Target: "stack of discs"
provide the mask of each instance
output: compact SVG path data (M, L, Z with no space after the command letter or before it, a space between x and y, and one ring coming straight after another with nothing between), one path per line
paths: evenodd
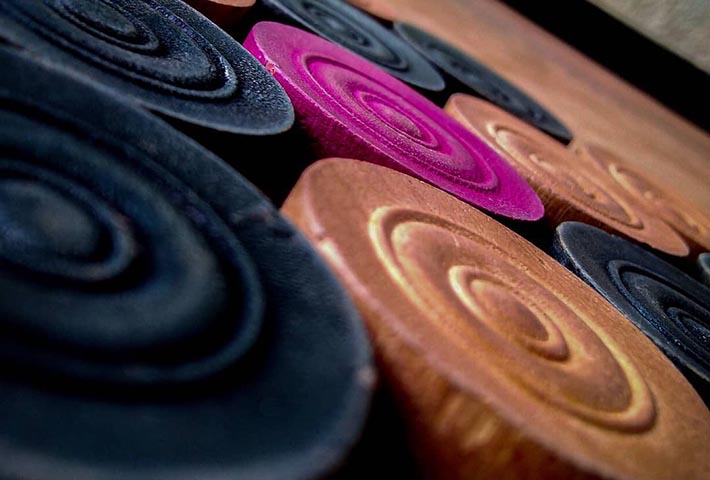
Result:
M667 223L657 216L645 205L638 202L603 170L579 158L552 139L490 103L465 95L453 95L446 106L446 111L503 155L533 187L544 203L546 219L553 227L565 221L582 221L648 245L660 251L673 255L684 256L690 252L688 246L683 240Z
M598 294L543 252L487 216L439 190L400 173L368 163L331 158L308 168L284 205L283 212L301 228L330 263L358 305L373 340L383 374L396 392L398 402L408 421L409 434L426 474L432 479L515 478L702 479L710 468L707 446L710 441L710 413L687 381L649 340Z

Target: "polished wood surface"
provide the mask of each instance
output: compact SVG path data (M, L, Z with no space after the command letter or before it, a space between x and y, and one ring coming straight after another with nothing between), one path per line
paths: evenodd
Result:
M689 247L680 235L667 224L656 212L657 207L648 199L631 194L601 163L601 159L587 155L576 155L572 149L566 148L550 137L487 101L463 94L453 94L445 106L446 111L477 136L485 140L503 156L530 184L543 201L546 221L552 229L564 221L581 221L645 244L665 253L682 257L688 255ZM600 157L599 151L593 150Z
M662 186L653 182L642 172L631 167L628 162L603 148L595 145L579 143L571 146L574 151L585 164L596 166L600 176L621 186L631 197L635 204L640 204L648 206L651 212L672 227L684 240L688 246L693 257L703 252L710 250L710 216L699 209L676 193L669 191Z
M490 0L471 1L463 0L392 0L368 1L358 0L352 2L389 18L412 23L440 37L465 51L510 80L547 107L573 131L577 140L600 145L626 159L656 182L686 198L702 210L710 211L710 136L623 81L501 3ZM659 75L672 75L672 72L659 72Z
M284 205L283 211L310 238L349 290L370 332L383 376L393 388L407 423L411 442L429 478L452 479L492 478L607 479L702 479L709 470L710 413L685 379L652 343L605 300L551 257L480 211L427 184L387 168L353 160L334 159L317 162L304 173Z

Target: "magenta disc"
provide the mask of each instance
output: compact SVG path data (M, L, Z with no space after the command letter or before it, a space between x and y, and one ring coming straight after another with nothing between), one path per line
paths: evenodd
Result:
M450 117L440 108L406 85L367 61L337 45L293 27L271 22L262 22L255 25L243 44L280 82L292 100L299 123L313 141L317 155L355 158L386 166L417 177L442 189L473 205L497 214L521 220L537 220L543 216L544 209L538 196L518 173L489 146Z

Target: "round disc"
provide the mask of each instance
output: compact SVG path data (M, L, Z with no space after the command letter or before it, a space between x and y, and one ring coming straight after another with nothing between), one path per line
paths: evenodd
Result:
M495 104L529 124L543 131L566 144L572 140L572 133L555 117L538 103L502 77L474 59L469 55L440 39L412 25L401 23L395 23L395 31L412 45L424 56L442 70L470 89L477 95Z
M516 219L535 220L542 216L543 210L539 199L527 183L490 147L469 132L432 103L401 82L383 72L372 64L340 47L306 32L276 23L262 22L254 26L244 43L245 47L272 71L292 99L300 126L306 131L320 156L349 156L387 166L421 178L480 208Z
M262 0L263 5L278 14L296 22L297 26L304 28L349 50L372 62L386 72L407 83L425 90L437 92L445 88L444 80L434 67L413 48L392 32L366 14L340 0Z
M535 129L490 103L467 95L458 94L451 97L446 106L447 112L503 155L533 187L543 201L546 217L555 226L564 221L582 221L622 235L672 255L684 256L689 254L688 245L669 225L642 203L638 202L603 169L574 155L574 153Z
M612 152L598 145L578 144L575 148L575 152L582 157L584 162L593 165L602 171L607 171L609 176L631 195L637 204L646 204L655 214L666 222L684 238L693 254L698 254L703 251L710 249L710 217L679 195L655 183Z
M293 109L282 89L261 65L227 34L193 9L178 0L8 0L0 3L0 36L63 67L69 68L135 99L150 109L187 122L229 132L247 134L273 134L287 130L293 124Z
M318 247L350 292L362 314L375 345L383 374L392 383L421 460L430 470L431 478L515 478L702 479L709 472L710 413L685 379L649 340L597 293L536 247L479 211L426 184L399 173L364 162L336 159L315 163L303 175L282 209Z
M250 184L211 154L142 110L132 109L88 85L0 50L0 149L0 287L0 478L67 479L310 478L332 469L359 435L369 402L372 375L369 348L358 316L334 278L307 242Z
M710 403L710 289L654 255L625 240L584 224L573 222L559 225L554 242L556 255L561 261L604 296L655 343L687 376L708 403Z

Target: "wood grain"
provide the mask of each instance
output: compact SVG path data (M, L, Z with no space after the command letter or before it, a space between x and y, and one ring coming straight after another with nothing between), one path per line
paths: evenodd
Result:
M703 211L710 211L710 160L710 136L623 81L504 5L496 1L443 0L435 2L427 0L382 0L365 6L374 13L383 12L389 18L415 24L467 52L512 81L544 105L574 132L578 140L600 145L626 159L656 182L677 191Z
M689 253L689 247L669 225L652 210L650 202L632 195L600 164L587 156L578 156L546 135L487 101L462 94L456 94L451 97L444 109L472 132L486 141L510 162L533 187L545 204L545 218L553 228L565 221L582 221L646 244L670 255L684 256Z
M702 212L692 203L687 201L678 192L674 192L650 180L646 175L630 166L628 161L599 146L587 144L575 144L571 147L585 164L597 167L596 171L602 174L609 174L605 178L618 184L639 204L647 205L652 212L672 227L684 239L690 250L691 254L695 256L710 249L710 216Z
M549 256L476 209L423 182L382 167L352 160L334 159L314 163L303 175L282 209L320 250L352 295L373 339L382 371L395 390L401 408L408 420L410 438L429 479L521 478L701 479L710 468L707 446L710 441L710 414L690 385L654 345L605 300Z

